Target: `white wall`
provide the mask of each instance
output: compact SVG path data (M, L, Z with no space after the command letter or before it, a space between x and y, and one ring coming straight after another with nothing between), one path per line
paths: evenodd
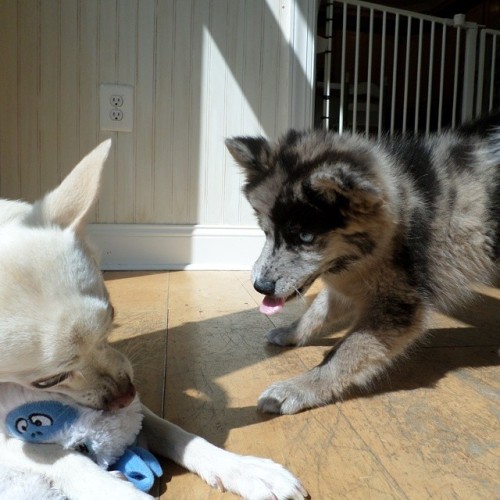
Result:
M33 200L57 183L86 152L106 137L114 137L113 151L104 175L104 185L94 222L114 225L96 228L97 239L103 246L105 266L111 268L117 251L99 239L103 231L118 235L121 225L130 236L130 224L155 224L155 235L162 227L166 235L179 224L187 228L228 226L236 228L255 225L250 209L240 193L241 175L224 150L223 137L239 134L263 134L273 138L293 124L302 127L310 124L314 62L313 33L315 18L314 2L303 0L55 0L1 0L0 9L0 196ZM132 133L104 133L99 130L99 83L120 83L134 86L134 129ZM147 267L153 265L141 259L141 243L135 241L121 267ZM167 267L193 263L189 254L173 262L167 248L163 259L159 254L153 267Z

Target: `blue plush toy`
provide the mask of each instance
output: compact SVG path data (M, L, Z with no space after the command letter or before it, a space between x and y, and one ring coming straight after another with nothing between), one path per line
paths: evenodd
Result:
M162 476L162 470L158 461L149 451L136 445L136 440L142 425L142 408L137 397L131 405L119 410L107 412L88 408L78 405L63 395L33 391L14 384L0 384L0 425L7 434L25 441L35 443L57 443L67 449L77 450L87 455L100 466L111 471L117 471L122 474L138 488L146 493L153 485L155 477Z

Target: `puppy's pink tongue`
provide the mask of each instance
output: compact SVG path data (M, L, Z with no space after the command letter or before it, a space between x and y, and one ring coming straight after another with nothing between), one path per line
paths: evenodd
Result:
M279 312L283 307L285 302L285 298L276 298L268 296L265 296L260 306L260 312L266 315L272 315Z

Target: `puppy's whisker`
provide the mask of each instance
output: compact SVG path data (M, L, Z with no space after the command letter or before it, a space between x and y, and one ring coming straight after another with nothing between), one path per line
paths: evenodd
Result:
M298 288L294 287L294 289L297 295L301 301L305 304L307 303L306 299L304 294L300 292L300 290Z

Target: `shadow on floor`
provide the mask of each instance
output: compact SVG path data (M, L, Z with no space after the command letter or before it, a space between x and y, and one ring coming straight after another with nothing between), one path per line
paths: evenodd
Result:
M190 431L199 434L220 446L224 445L230 429L257 424L274 417L258 413L255 404L235 404L229 397L220 380L230 374L252 366L252 376L262 379L265 385L288 377L306 369L300 357L300 349L280 348L266 345L263 334L270 324L256 310L252 309L195 322L184 323L167 331L161 330L116 343L118 348L129 354L137 368L137 384L147 404L152 401L151 388L165 378L162 367L165 355L168 359L166 375L165 416ZM471 369L499 365L498 353L500 320L500 300L482 294L472 306L453 316L469 326L434 329L423 343L386 373L369 392L353 391L347 399L369 398L386 393L432 388L449 373ZM285 369L281 359L279 370L274 374L269 359L286 355ZM334 345L337 340L332 338L318 339L314 345L319 348ZM245 382L240 380L241 401L250 401L255 396L245 397ZM467 371L470 383L474 383L474 376ZM175 408L169 405L169 400L176 400ZM264 360L268 360L265 368L260 367ZM203 422L203 428L199 427L199 422Z

